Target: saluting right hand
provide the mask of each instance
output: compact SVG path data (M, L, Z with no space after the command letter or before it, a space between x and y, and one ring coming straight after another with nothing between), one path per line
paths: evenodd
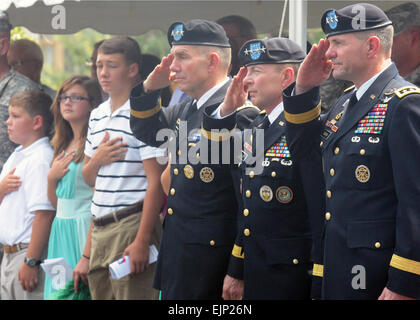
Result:
M221 106L220 112L221 116L225 116L230 114L240 107L244 105L248 95L248 89L244 82L245 77L247 73L247 67L241 67L237 74L233 79L226 93L225 98Z
M3 195L3 196L15 191L18 190L21 185L21 181L19 176L14 175L16 168L14 168L4 178L0 183L0 194Z
M332 62L326 57L326 53L329 47L329 41L326 39L321 39L318 44L319 45L314 44L311 49L309 53L303 62L299 69L297 76L296 82L295 93L298 95L308 91L315 87L321 85L324 81L328 79L331 73L332 69Z
M110 164L116 161L123 160L128 149L126 143L122 141L122 137L118 137L110 140L110 136L108 131L106 131L104 136L92 158L93 159L94 157L96 162L101 166L105 165Z
M174 57L171 53L167 56L162 58L161 63L154 68L154 69L143 83L143 87L146 92L154 91L169 86L171 80L170 77L171 72L170 67L174 58Z

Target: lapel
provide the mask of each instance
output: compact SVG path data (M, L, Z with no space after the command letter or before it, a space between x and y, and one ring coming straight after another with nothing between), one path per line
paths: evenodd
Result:
M398 72L394 64L393 64L385 70L374 82L361 98L351 109L346 111L345 117L341 123L339 128L337 132L332 135L331 139L327 140L327 144L325 148L334 141L336 141L339 139L355 126L357 122L361 120L369 111L376 104L378 104L383 91L389 82L396 76Z
M219 105L223 102L226 92L232 80L230 79L209 98L198 110L196 106L192 107L194 99L192 100L186 115L185 118L187 120L192 120L195 124L199 123L200 127L202 120L204 111L208 107L212 107L208 109L209 115L216 110Z

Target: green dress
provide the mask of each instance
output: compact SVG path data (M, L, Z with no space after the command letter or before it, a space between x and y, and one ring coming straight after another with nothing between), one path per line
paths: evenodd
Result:
M64 177L59 180L56 191L57 198L57 207L56 216L53 222L50 235L48 249L48 259L58 258L63 257L73 270L81 257L83 252L89 229L91 214L90 206L93 193L93 189L85 184L82 175L82 168L83 162L77 163L72 162L68 166L69 170ZM44 295L44 299L48 299L51 293L55 292L52 279L47 275L45 279Z

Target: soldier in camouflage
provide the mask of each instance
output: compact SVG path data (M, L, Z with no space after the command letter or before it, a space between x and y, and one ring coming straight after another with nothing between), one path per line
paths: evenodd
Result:
M10 23L6 12L0 11L0 171L2 168L4 163L10 155L17 145L11 142L8 137L6 121L8 117L8 110L10 98L17 93L26 90L37 90L38 88L35 83L26 77L18 73L8 65L7 55L10 43L10 31L12 27Z
M408 81L420 87L420 10L416 3L411 2L407 2L396 6L385 12L389 18L393 23L395 33L394 34L392 53L392 59L395 63L400 74L402 76Z

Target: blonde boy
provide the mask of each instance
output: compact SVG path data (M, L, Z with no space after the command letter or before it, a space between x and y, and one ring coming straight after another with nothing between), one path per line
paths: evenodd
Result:
M4 256L1 265L1 295L3 300L34 300L43 299L44 275L39 266L45 256L51 224L54 217L54 209L48 199L47 194L47 176L52 156L52 149L49 143L48 135L53 119L50 111L51 99L48 95L39 91L24 91L13 96L10 102L7 124L9 139L19 145L7 160L0 175L0 242L3 246Z

